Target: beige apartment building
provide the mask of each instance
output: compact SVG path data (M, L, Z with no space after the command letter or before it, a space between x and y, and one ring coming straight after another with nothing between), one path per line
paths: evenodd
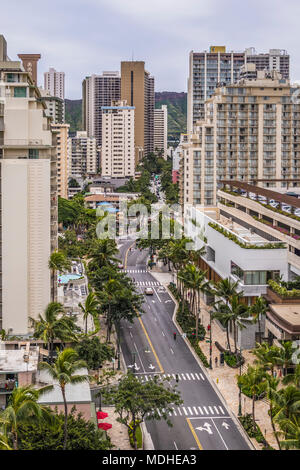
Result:
M133 177L135 172L135 144L134 139L135 117L135 106L127 106L126 100L122 101L113 101L111 106L102 107L102 137L101 164L102 176L109 176L115 178Z
M0 248L1 252L0 327L5 329L10 335L25 335L29 333L28 317L37 318L44 310L51 298L51 282L48 262L51 252L57 248L57 178L56 155L56 135L51 131L49 118L45 114L45 106L30 74L26 72L20 62L8 60L4 47L0 53L3 59L0 63L0 129L1 225L1 241Z
M97 163L97 145L96 138L88 137L87 132L85 131L77 131L75 137L68 138L68 177L75 178L83 178L88 175L92 175L97 173L98 166Z
M162 156L167 160L167 153L168 147L167 149L168 131L168 114L167 105L163 105L159 108L154 110L154 151L159 150L158 151L162 152Z
M181 173L181 199L183 203L212 205L216 204L217 190L220 180L259 181L262 186L276 189L288 187L286 182L274 180L287 179L294 180L293 187L299 186L300 170L300 105L295 98L295 88L276 71L269 72L257 71L257 79L243 78L234 84L217 87L215 93L206 103L206 120L196 122L193 133L189 134L182 148Z
M68 135L70 124L51 124L51 128L56 134L57 156L57 194L61 197L67 199L68 197Z
M145 155L154 150L154 104L155 100L154 93L154 79L145 69L145 62L141 61L130 61L126 62L121 62L121 100L126 100L129 106L135 106L135 160L137 164L143 155Z

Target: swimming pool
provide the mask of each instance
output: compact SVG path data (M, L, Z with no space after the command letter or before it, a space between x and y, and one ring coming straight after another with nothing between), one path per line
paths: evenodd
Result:
M81 276L77 274L63 274L58 276L58 285L65 284L66 284L71 280L76 280L80 278L81 278Z

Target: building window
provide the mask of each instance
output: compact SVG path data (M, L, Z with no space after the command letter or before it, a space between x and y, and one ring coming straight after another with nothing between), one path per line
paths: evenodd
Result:
M26 87L15 87L14 90L14 97L19 97L26 98Z
M39 150L37 149L29 149L29 159L38 159L39 157Z

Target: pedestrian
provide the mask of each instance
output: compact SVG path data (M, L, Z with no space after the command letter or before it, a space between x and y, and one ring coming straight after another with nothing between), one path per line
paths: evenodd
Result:
M174 332L173 335L174 340L176 340L176 336L177 336L176 332Z
M217 368L218 364L218 358L216 355L215 360L215 365Z

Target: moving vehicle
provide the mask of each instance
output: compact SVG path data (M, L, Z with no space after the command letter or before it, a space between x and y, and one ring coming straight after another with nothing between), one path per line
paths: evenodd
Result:
M147 295L153 295L154 293L152 288L151 287L147 287L146 289L145 287L144 294Z

